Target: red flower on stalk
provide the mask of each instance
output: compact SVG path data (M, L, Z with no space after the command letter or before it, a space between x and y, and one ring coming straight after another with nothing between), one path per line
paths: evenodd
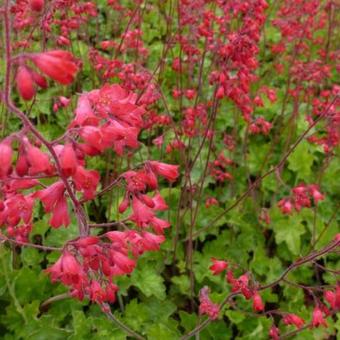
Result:
M279 340L280 330L274 325L272 325L271 329L270 327L269 335L271 338L271 339L275 340Z
M51 281L54 282L59 280L66 285L77 286L81 287L82 281L86 280L86 276L81 265L73 255L69 251L64 251L62 255L54 265L45 270L51 277Z
M207 315L210 319L214 320L218 318L219 310L219 306L211 301L209 297L209 289L208 287L204 287L200 290L199 297L200 304L199 309L199 314L202 315Z
M142 243L143 242L144 251L155 251L159 250L160 246L160 244L164 242L165 241L165 237L162 235L157 235L147 232L143 232L142 235L143 239Z
M42 11L42 10L44 7L44 0L31 0L30 2L30 6L32 10L33 11L38 12Z
M42 173L46 173L48 174L52 172L53 168L49 160L49 159L48 155L43 152L38 148L34 146L27 141L25 141L26 159L28 163L29 167L29 174L32 175L36 175Z
M61 226L61 225L68 226L70 222L70 219L68 214L67 203L66 199L64 195L65 189L64 183L62 181L58 181L45 189L37 192L35 196L40 199L43 204L44 208L46 212L52 212L52 216L50 221L51 227L57 228Z
M301 328L304 324L305 323L303 319L298 316L294 314L286 314L288 315L284 316L283 321L286 325L294 325L298 328Z
M78 166L74 175L73 174L73 179L75 184L76 190L81 191L83 192L83 196L85 200L87 200L92 199L95 195L95 193L100 177L98 172L94 170L87 170L82 166Z
M136 265L136 262L125 255L119 251L117 251L111 250L110 253L113 259L116 266L118 266L121 271L125 274L130 274L134 269Z
M324 293L324 297L325 299L329 304L333 310L340 310L340 285L338 284L335 292L331 291L325 291Z
M54 80L64 85L67 85L73 82L76 74L78 71L78 67L72 54L69 52L61 50L53 50L53 51L38 53L33 55L29 57L39 70Z
M321 325L325 327L327 327L328 326L326 321L323 316L323 314L320 308L319 307L315 307L313 311L312 322L311 328L312 327L318 327Z
M149 161L148 163L150 166L152 171L161 176L172 182L176 180L178 178L179 174L178 166L176 165L172 165L156 161Z
M24 66L19 66L19 67L17 71L15 79L17 88L20 95L24 100L31 100L34 96L36 92L36 91L33 78L28 68Z
M11 169L11 165L13 152L10 141L9 140L5 140L0 143L0 165L1 163L0 170L0 178L5 177Z
M71 122L70 127L79 126L83 126L88 125L97 126L100 120L100 118L96 116L93 110L87 93L85 93L80 96L78 100L77 107L75 110L75 117L73 121Z
M65 188L64 183L61 181L57 181L57 182L42 190L38 191L35 195L36 197L40 199L43 204L44 208L46 212L50 212L52 211L59 200L64 194Z
M263 311L265 307L261 297L258 292L255 292L255 293L253 297L253 309L255 312L259 312Z
M54 228L59 228L63 224L66 228L70 223L70 218L68 212L67 200L66 199L63 194L58 200L52 212L52 216L49 223Z
M221 273L222 272L227 269L228 265L228 263L227 262L222 260L218 260L215 258L211 258L212 264L209 269L210 269L213 275L217 275Z
M74 175L77 170L78 161L77 160L76 154L71 144L66 144L63 148L60 154L59 159L60 164L62 171L65 176L70 176Z
M154 217L154 213L151 208L150 208L135 196L134 196L132 200L132 208L133 214L128 218L133 221L138 225L136 226L142 227L148 225Z
M21 220L26 224L28 224L31 222L33 206L34 204L34 198L30 195L25 196L21 194L16 194L18 195L13 196L6 200L6 204L7 208L6 212L7 218L6 222L10 225L13 226L17 225Z

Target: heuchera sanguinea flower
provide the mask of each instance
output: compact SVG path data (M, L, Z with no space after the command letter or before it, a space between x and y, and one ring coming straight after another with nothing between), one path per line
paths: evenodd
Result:
M97 114L103 118L107 118L111 116L122 124L126 126L142 127L142 115L145 110L142 106L136 104L137 98L136 94L125 89L117 84L105 84L102 88L88 92L89 99Z
M200 290L199 297L200 304L199 307L199 314L202 315L207 315L210 319L214 320L218 318L219 312L219 306L211 301L209 297L209 289L208 287L204 287Z
M301 328L304 324L304 320L298 316L294 314L288 314L284 316L283 321L286 325L293 325L297 327L297 328Z
M172 165L156 161L149 161L148 163L153 171L158 175L159 175L165 178L170 181L174 181L178 178L179 174L178 166L176 165Z
M70 127L81 126L89 125L93 126L97 126L100 120L100 117L97 117L94 112L87 93L85 93L80 96L77 103L77 107L75 110L75 117L72 122L71 121Z
M42 10L44 6L44 0L30 0L30 4L32 11L34 11L38 12L42 11Z
M235 292L240 291L247 300L251 298L253 296L253 292L251 288L250 290L249 283L249 277L247 273L240 276L237 280L234 276L231 270L228 270L226 276L227 282L231 284L232 286L232 291Z
M0 178L2 178L6 176L9 172L11 168L12 158L13 152L10 141L8 140L3 140L0 144Z
M164 234L164 229L168 228L170 227L170 223L168 221L158 218L154 216L150 221L150 224L155 232L158 234Z
M27 67L23 66L19 66L15 77L16 83L17 88L20 95L24 100L31 100L34 96L36 92L34 84L34 81L30 71L29 71Z
M160 244L164 242L165 241L165 237L162 235L156 235L152 233L146 232L142 232L141 237L142 235L143 240L143 244L144 250L151 251L155 251L159 250L160 246Z
M330 307L334 310L340 310L340 285L338 284L337 284L335 292L329 290L324 292L324 296L325 300L329 303Z
M218 260L215 258L211 258L212 264L209 269L210 269L213 275L217 275L221 273L222 272L227 269L228 265L228 263L227 262L222 260Z
M265 307L261 297L258 292L255 292L253 296L253 310L256 312L260 312L264 310L264 306Z
M321 325L325 327L327 327L327 323L323 316L323 314L321 310L318 306L316 306L313 311L312 320L312 327L318 327Z
M142 227L148 225L154 217L154 213L151 208L150 208L142 202L135 195L132 200L132 208L133 214L128 218L134 221L138 226Z
M56 81L64 85L67 85L73 82L76 74L78 71L78 67L75 61L73 56L70 52L61 50L52 50L54 51L43 52L31 55L30 58L39 70L46 75Z
M31 69L29 69L30 72L33 80L37 86L38 85L40 88L45 89L48 87L48 86L46 78L42 76L42 75L35 71Z
M94 170L87 170L82 166L78 166L75 173L72 178L73 178L75 184L76 190L84 192L83 193L83 198L86 200L92 199L95 195L95 193L97 186L99 182L100 176L98 172Z
M52 212L52 216L50 221L50 225L55 228L57 228L63 225L66 227L70 224L70 218L68 213L67 202L65 195L64 197L65 187L63 181L58 181L45 189L39 191L34 194L38 199L40 199L43 204L44 208L46 212Z
M46 268L46 272L51 276L52 283L59 280L66 285L72 285L70 286L80 287L83 281L86 281L86 276L81 265L75 257L74 255L67 251L64 251L63 253L56 263L47 269Z
M280 332L278 328L274 325L273 324L269 331L269 335L271 338L271 339L275 340L279 340L279 336Z
M30 175L36 175L42 173L50 174L53 169L48 156L47 154L43 152L38 148L27 141L25 141L24 146L25 144L26 157L29 167L29 171Z
M25 224L29 224L31 222L34 199L30 194L25 196L21 194L17 194L10 197L6 200L6 212L7 218L6 222L12 226L16 225L22 220Z
M278 202L278 206L283 214L290 214L292 212L293 206L289 199L283 199Z
M65 189L64 183L61 180L56 182L48 187L35 193L35 197L39 198L43 204L44 208L46 212L51 212L54 208L56 204L63 195L64 195Z
M54 209L52 211L52 216L49 223L54 228L59 228L63 224L66 228L70 223L70 218L68 212L68 210L67 201L63 194L58 200L55 205Z
M335 301L336 301L335 297L335 293L332 291L325 291L324 293L324 297L325 299L329 304L332 309L335 309L336 308Z
M134 269L136 265L136 262L121 252L112 250L110 252L112 257L115 264L116 265L121 269L123 273L127 274L131 273Z
M18 156L16 161L15 170L18 176L24 176L28 173L29 165L26 154L24 146L21 144L19 147Z
M64 175L68 177L74 175L77 170L78 161L77 160L76 154L72 145L70 144L66 144L63 148L60 154L59 158L60 166Z
M161 211L167 210L169 208L164 199L160 194L158 191L155 196L152 199L154 203L154 207L152 207L156 210Z

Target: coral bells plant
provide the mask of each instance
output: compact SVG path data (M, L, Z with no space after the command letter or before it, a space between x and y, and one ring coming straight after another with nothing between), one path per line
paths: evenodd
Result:
M340 88L337 82L340 58L337 43L339 39L339 2L332 0L267 0L178 0L160 1L100 0L89 1L59 0L5 0L0 6L2 36L0 74L0 337L18 339L34 338L125 339L235 339L335 338L339 328L340 293L339 268L339 194Z

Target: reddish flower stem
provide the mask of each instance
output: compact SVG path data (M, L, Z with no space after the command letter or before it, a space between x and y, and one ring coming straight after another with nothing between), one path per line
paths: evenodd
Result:
M45 246L31 243L19 241L5 237L4 235L0 235L0 242L7 242L20 246L29 247L39 249L45 251L61 251L64 249L62 248L49 246Z

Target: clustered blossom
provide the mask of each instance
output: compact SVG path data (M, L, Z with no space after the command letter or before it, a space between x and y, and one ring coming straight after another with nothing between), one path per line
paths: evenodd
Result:
M257 117L254 122L251 123L249 127L249 130L251 134L260 134L267 135L271 129L272 128L272 124L268 122L262 117Z
M339 311L340 309L340 284L338 283L336 287L335 292L330 290L325 291L324 294L324 298L328 303L330 305L331 309L335 311Z
M294 314L288 314L284 316L283 319L284 324L289 325L293 325L297 327L297 328L301 328L304 325L305 321L300 317Z
M239 292L248 300L252 298L253 300L253 309L255 312L259 312L263 311L265 307L261 297L255 286L251 285L251 283L249 279L249 275L247 273L242 275L237 279L235 278L232 270L230 268L228 271L228 262L211 258L212 264L209 268L213 275L218 275L223 272L227 270L225 277L226 281L232 286L232 292Z
M281 39L271 47L273 54L277 54L274 67L282 73L283 67L283 63L289 60L291 51L294 51L294 58L291 60L292 64L290 71L292 85L288 92L295 102L302 97L307 102L312 103L313 111L312 116L306 116L306 119L310 124L322 114L327 118L322 122L323 128L319 126L318 131L308 138L311 143L322 145L325 153L331 153L338 144L340 140L339 127L339 102L332 102L332 97L339 93L339 85L334 85L330 88L328 82L329 78L333 72L338 72L340 57L338 53L327 48L328 44L325 37L318 33L325 28L329 14L336 8L336 4L332 1L328 1L324 6L320 0L304 1L285 0L282 3L272 23L281 32Z
M212 258L211 260L213 264L211 265L209 269L210 269L213 275L217 275L221 273L222 272L227 269L228 265L229 264L225 261L221 260L217 260L216 258Z
M16 83L19 94L25 100L30 100L36 95L36 86L44 89L47 88L47 82L44 76L37 72L27 65L27 61L29 60L45 75L63 85L67 85L73 82L79 68L75 59L71 53L63 50L55 50L52 51L30 54L19 59L19 65L16 74Z
M199 308L199 314L202 315L207 315L210 319L214 320L218 318L219 312L219 306L211 301L209 297L209 287L205 287L200 290L199 299L200 303Z
M289 197L281 199L278 203L278 206L283 214L289 214L293 211L293 207L298 212L304 207L308 208L312 206L312 201L317 206L318 202L324 200L324 195L319 191L319 187L314 184L309 185L301 184L292 189L292 195Z
M127 91L118 85L111 85L107 84L98 90L93 90L80 96L77 107L75 111L75 119L70 123L70 128L77 128L80 136L84 142L80 147L85 154L90 155L95 155L100 153L109 148L113 148L118 155L122 155L126 147L136 149L139 145L137 139L143 123L142 116L145 111L144 107L136 104L137 96L132 93Z
M135 1L136 9L117 0L107 0L107 5L121 18L130 20L124 31L115 30L112 40L98 41L96 46L90 48L88 57L99 81L103 87L79 94L74 116L64 136L49 143L50 149L25 127L0 141L0 228L6 228L7 237L20 242L27 242L34 225L34 207L40 202L46 214L50 214L49 225L53 228L67 227L71 222L71 200L74 211L85 202L95 198L102 183L99 171L88 169L87 159L113 149L118 158L127 155L127 169L113 176L125 192L118 208L119 214L125 214L123 228L92 237L90 231L66 243L57 262L46 270L53 282L60 282L68 287L72 296L81 300L87 298L99 304L115 302L119 287L114 283L117 277L131 274L135 268L139 257L147 251L158 251L165 240L165 230L170 227L169 221L158 217L169 208L159 190L159 181L176 182L179 176L179 166L149 159L133 168L131 155L140 147L139 136L143 130L148 130L150 143L171 156L183 155L200 138L209 142L214 159L209 162L209 174L219 185L233 179L231 168L236 166L236 158L217 151L215 121L219 105L232 104L242 114L247 133L254 135L268 135L274 125L265 118L265 102L275 103L282 93L264 85L252 93L258 79L260 37L266 17L267 2L263 0L237 0L212 2L208 0L187 0L178 2L178 29L162 52L162 58L154 73L146 68L148 57L152 55L143 42L142 12L150 9L139 0ZM328 50L329 43L318 32L326 28L327 15L331 16L332 2L284 0L279 6L278 15L271 23L280 31L280 40L269 46L277 73L282 76L286 71L289 79L284 101L293 100L292 125L299 117L299 99L311 105L312 113L305 118L310 127L323 117L320 127L307 140L322 147L331 157L340 140L340 125L339 102L332 99L339 95L340 88L337 84L330 87L328 80L334 71L339 71L340 53ZM48 89L48 78L62 85L72 84L81 68L81 62L69 52L59 48L72 49L71 35L100 13L93 2L69 0L16 0L11 6L13 27L17 36L21 37L24 30L32 32L24 39L12 44L13 51L30 48L35 42L34 27L40 27L43 37L43 53L21 53L12 60L15 85L19 96L26 101L32 100L40 89ZM212 258L211 275L223 275L233 293L241 295L252 304L253 311L265 317L270 314L260 294L261 288L248 271L237 277L229 262ZM286 214L316 205L325 198L317 184L300 184L291 190L291 194L278 202L279 209ZM340 284L323 292L323 303L317 297L311 317L310 328L328 327L326 318L340 310ZM165 76L163 81L168 83L173 101L168 108L161 88L154 79L159 67L163 69L163 61L170 58L172 71L178 75L175 84ZM199 293L199 314L217 320L221 307L211 301L209 287L203 287ZM306 321L296 314L277 311L282 323L300 330L306 325ZM232 153L237 145L237 135L227 126L223 136L223 148ZM72 98L61 96L54 99L53 112L70 107ZM280 329L273 324L269 332L270 338L280 339ZM53 50L45 50L45 42L52 37L58 47ZM259 219L270 225L270 217L266 209L262 209ZM206 208L220 204L216 198L208 197L205 203ZM158 100L164 101L165 112L159 113ZM284 121L289 110L280 113ZM312 48L316 50L317 57L313 58ZM195 187L191 186L191 194L195 193ZM283 67L288 61L290 68Z
M100 154L108 149L112 149L121 157L125 151L139 148L138 136L144 126L145 104L137 103L137 95L116 84L106 84L102 88L81 94L71 122L66 133L62 138L50 143L47 152L42 147L41 142L23 130L6 138L0 142L0 187L3 198L0 202L0 226L6 226L8 237L27 243L29 234L34 226L33 215L34 204L37 200L41 202L46 213L51 214L49 223L52 228L66 227L71 223L69 201L80 200L84 202L95 198L100 179L99 171L87 169L86 157ZM138 257L147 251L156 251L165 240L164 229L169 227L171 223L156 216L156 212L167 210L168 206L158 191L159 177L173 183L179 176L178 166L157 161L147 160L143 167L124 172L117 177L117 182L125 182L126 194L119 207L119 212L123 213L130 205L132 212L128 219L137 229L131 228L124 231L110 231L100 237L81 234L78 239L67 242L58 261L45 271L50 274L52 282L59 281L69 287L71 295L79 299L86 297L99 304L115 301L115 294L118 288L113 282L116 276L129 274L134 270ZM26 56L25 62L31 60L41 72L62 84L68 84L73 81L78 68L71 53L62 51L50 51ZM31 82L33 72L26 66L21 65L17 72L18 90L23 99L31 99L35 94L35 89ZM41 183L40 179L58 177L60 178L47 186ZM69 106L70 99L60 96L58 105ZM18 140L18 150L14 151L12 145L14 140ZM17 155L14 166L13 157Z
M226 170L230 167L234 165L234 161L229 158L225 156L223 152L221 152L215 160L209 164L210 168L210 173L213 178L217 181L221 183L232 180L233 179L233 175L228 171Z
M227 261L211 258L212 264L209 269L213 275L218 275L226 271L225 279L231 286L231 292L242 294L247 300L252 299L252 307L254 312L265 312L265 305L260 294L255 282L251 281L249 273L246 273L235 279L232 269L228 269L229 265ZM310 326L312 328L316 328L321 326L328 327L327 321L324 319L332 315L331 310L335 312L340 310L340 285L337 284L335 291L327 290L324 291L324 299L330 306L331 311L320 300L314 308L312 314ZM211 302L208 296L209 292L209 287L203 287L200 292L200 303L199 310L200 314L207 314L211 319L218 318L219 306ZM292 325L299 329L301 329L305 324L305 320L295 314L278 312L279 315L283 314L282 321L285 325ZM269 331L269 336L274 340L278 340L280 337L280 330L273 324ZM277 312L272 310L269 314L273 313Z
M145 164L144 169L137 171L127 171L120 176L126 181L126 194L119 206L119 212L124 213L127 208L131 205L132 213L128 219L134 222L138 227L145 228L149 226L158 234L164 234L164 229L170 226L169 222L161 219L155 216L155 212L169 209L164 200L158 192L152 197L146 194L148 190L156 190L158 186L157 176L161 176L165 178L169 181L175 181L179 175L177 166L167 164L155 161L150 161Z
M104 302L114 303L116 298L116 293L119 288L113 282L116 277L129 274L134 270L138 257L147 251L154 251L159 250L160 245L166 238L162 235L155 235L146 231L140 232L132 230L126 231L111 231L106 233L100 237L95 236L91 236L80 238L67 244L61 256L56 263L46 270L53 282L59 281L70 288L71 295L81 300L86 296L92 301L101 304ZM128 256L131 252L132 256Z
M221 99L226 97L233 101L241 111L245 120L250 123L252 119L253 105L250 95L250 86L256 79L254 72L258 66L256 58L259 51L258 44L260 37L260 31L265 19L265 11L268 5L264 0L254 0L243 2L237 1L221 2L221 9L224 15L219 18L218 22L220 26L221 33L225 33L225 24L235 18L242 15L242 25L235 30L227 33L227 42L220 41L216 46L212 45L219 58L219 65L221 69L212 73L210 78L211 84L216 84L217 88L216 96Z
M307 139L309 142L314 144L321 145L326 153L330 154L340 143L340 118L339 101L332 102L332 96L339 96L340 91L340 87L338 85L334 85L332 90L327 90L321 91L320 98L314 98L312 103L313 105L313 110L312 115L307 117L307 120L311 125L320 115L324 115L326 118L325 122L325 126L322 130L315 133Z
M210 197L206 199L205 203L205 207L208 208L214 205L219 205L219 203L217 199L213 197Z
M71 45L71 41L70 37L71 33L78 30L82 25L86 24L91 17L97 17L97 10L95 4L92 2L86 2L75 0L56 0L51 3L48 3L44 0L16 0L11 7L11 12L13 15L13 28L18 32L29 29L35 26L39 26L47 39L57 32L56 43L60 46L67 46ZM17 43L17 47L29 47L34 40L33 35L28 35L28 38Z
M321 326L328 327L326 320L324 319L322 309L321 311L320 307L315 307L313 311L312 320L312 327L317 327Z

